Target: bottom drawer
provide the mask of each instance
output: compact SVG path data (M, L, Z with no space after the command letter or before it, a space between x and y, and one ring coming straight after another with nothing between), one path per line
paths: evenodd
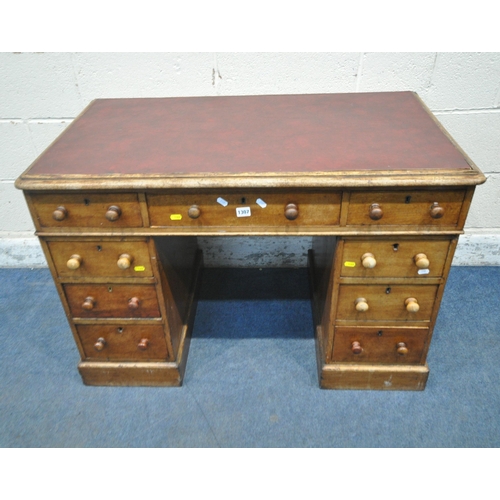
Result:
M81 325L76 326L87 359L135 361L160 360L166 360L168 355L164 336L163 325L140 325L136 324L130 325L105 324L93 325Z
M424 362L423 353L429 331L429 328L405 328L361 327L336 327L335 332L332 361L337 362L370 363L403 364L419 364Z

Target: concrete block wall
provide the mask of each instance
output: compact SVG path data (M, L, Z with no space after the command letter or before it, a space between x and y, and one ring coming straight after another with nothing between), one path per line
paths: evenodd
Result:
M108 97L160 97L183 96L358 92L415 90L441 122L488 178L487 183L477 188L464 235L460 239L454 265L500 265L500 53L355 53L20 53L0 53L0 214L0 266L41 266L45 264L21 191L14 189L14 181L81 111L92 99ZM289 265L304 265L310 238L199 238L209 265Z

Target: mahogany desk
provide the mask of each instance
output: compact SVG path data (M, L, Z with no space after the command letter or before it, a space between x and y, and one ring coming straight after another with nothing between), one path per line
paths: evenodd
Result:
M428 375L426 356L458 237L462 232L475 187L486 180L413 92L386 93L127 99L97 99L85 110L15 183L23 191L81 357L79 370L85 384L174 386L182 384L196 304L196 292L202 256L197 247L197 236L312 236L309 262L320 387L334 389L424 389Z

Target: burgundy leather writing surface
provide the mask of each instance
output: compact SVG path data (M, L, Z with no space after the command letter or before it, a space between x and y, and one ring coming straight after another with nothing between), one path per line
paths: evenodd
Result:
M97 99L32 166L29 175L89 175L130 174L157 175L218 173L222 174L322 172L364 170L470 169L469 165L424 109L416 97L410 92L384 93L160 98Z

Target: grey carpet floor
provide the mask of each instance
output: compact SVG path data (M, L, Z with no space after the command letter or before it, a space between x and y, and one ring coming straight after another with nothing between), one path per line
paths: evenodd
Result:
M0 447L22 447L353 447L375 448L380 447L500 447L500 267L452 267L428 358L431 372L425 392L327 391L318 388L312 323L306 270L205 269L184 384L181 388L115 388L83 386L76 368L79 358L48 269L0 269L1 348L0 353Z

